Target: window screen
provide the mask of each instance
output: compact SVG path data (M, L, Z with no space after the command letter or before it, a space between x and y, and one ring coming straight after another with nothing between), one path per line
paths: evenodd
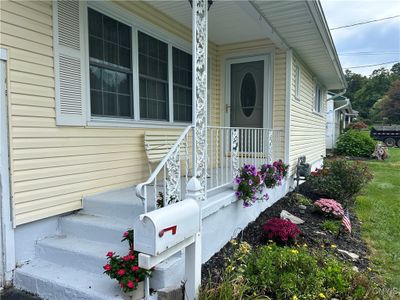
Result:
M90 68L90 85L91 111L92 115L120 117L132 117L133 113L132 100L132 89L131 38L132 36L130 27L91 9L88 10L89 30L89 46Z
M173 48L173 91L174 105L173 103L174 111L174 121L183 122L192 122L192 55L189 54L176 48Z
M168 105L168 46L167 44L139 31L138 33L139 59L139 83L140 105L140 115L141 119L168 120L169 116Z

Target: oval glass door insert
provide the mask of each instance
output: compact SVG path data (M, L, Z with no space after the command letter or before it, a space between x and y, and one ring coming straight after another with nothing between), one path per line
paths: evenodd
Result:
M241 85L240 93L241 105L242 110L245 116L250 117L254 111L256 99L256 85L254 77L250 72L247 72L243 78Z

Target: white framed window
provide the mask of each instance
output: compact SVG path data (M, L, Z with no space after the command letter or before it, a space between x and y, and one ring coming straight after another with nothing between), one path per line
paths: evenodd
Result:
M301 86L300 75L300 68L298 64L295 64L294 67L294 82L295 86L294 87L295 99L300 100L300 90Z
M322 111L322 105L323 107L322 99L323 99L321 86L317 83L315 84L314 101L314 112L321 113Z
M192 55L169 42L160 39L143 30L132 25L128 25L106 15L92 8L88 8L88 32L89 54L90 88L90 101L91 117L100 118L113 118L149 121L157 121L183 123L192 122ZM136 58L138 63L133 62Z

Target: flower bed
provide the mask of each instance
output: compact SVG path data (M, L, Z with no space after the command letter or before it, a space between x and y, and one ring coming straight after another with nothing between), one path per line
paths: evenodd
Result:
M292 193L277 202L261 214L256 221L248 225L243 231L239 233L237 241L229 243L203 266L202 274L203 292L201 299L215 299L222 295L222 299L246 299L248 294L255 298L272 297L271 299L326 299L348 297L352 299L374 299L373 292L382 293L380 277L369 268L367 245L361 240L359 222L354 216L350 216L353 230L351 235L344 233L339 235L330 228L321 226L327 218L323 215L315 213L314 205L310 203L305 211L299 207L297 194ZM278 216L283 209L302 218L306 222L298 226L302 232L297 238L297 242L291 247L278 247L274 244L267 243L262 233L266 221ZM358 254L359 258L354 260L344 253L338 250L344 250ZM384 299L392 299L385 296Z

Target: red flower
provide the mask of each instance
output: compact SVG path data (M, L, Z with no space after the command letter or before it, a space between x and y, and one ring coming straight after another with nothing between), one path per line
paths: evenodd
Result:
M135 272L139 270L140 268L137 266L132 266L131 269L134 273Z
M127 283L127 287L131 289L133 289L135 286L134 282L133 282L129 280Z
M130 260L130 256L128 255L127 255L123 257L124 262L125 261L129 261Z
M113 255L114 253L110 251L109 251L106 256L110 258L114 256Z
M129 232L127 231L123 233L124 238L125 237L128 237L129 236Z
M139 278L137 276L135 279L136 282L139 282Z
M102 267L107 271L111 270L111 266L108 264L107 264L104 266Z
M134 260L136 258L135 255L130 255L130 260Z
M121 276L125 275L125 270L121 269L116 273L120 276Z

